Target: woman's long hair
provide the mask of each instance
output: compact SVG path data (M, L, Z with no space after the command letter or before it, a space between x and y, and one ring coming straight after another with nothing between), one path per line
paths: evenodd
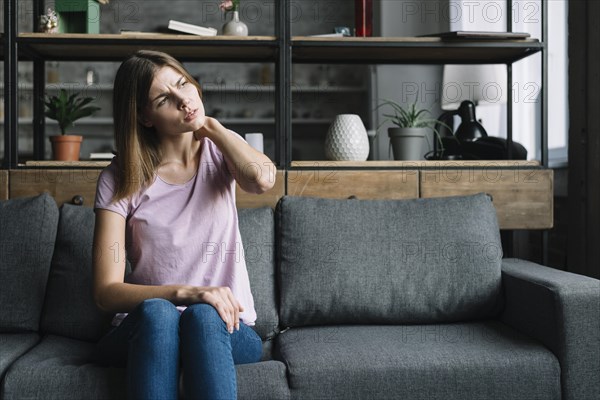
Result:
M147 50L140 50L127 58L118 69L114 82L113 101L114 135L117 153L118 172L116 178L116 188L113 201L128 198L153 181L155 172L162 159L158 135L153 127L148 128L141 123L143 112L148 104L150 88L157 71L166 66L173 68L184 76L186 80L196 86L201 97L201 87L176 59L165 53Z

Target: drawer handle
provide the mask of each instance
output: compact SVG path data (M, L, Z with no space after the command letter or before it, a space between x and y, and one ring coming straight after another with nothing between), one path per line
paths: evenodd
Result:
M76 195L71 199L72 204L76 205L81 206L84 204L84 197L81 195Z

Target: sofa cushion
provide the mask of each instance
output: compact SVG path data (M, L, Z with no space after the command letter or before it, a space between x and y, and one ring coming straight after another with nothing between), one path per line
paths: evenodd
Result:
M12 363L36 344L40 338L37 333L0 333L0 382L1 382L6 371Z
M282 326L297 326L344 323L431 323L467 320L495 315L501 298L501 277L500 266L502 253L496 214L490 198L484 194L470 196L407 200L346 200L294 197L283 197L278 204L277 213L280 242L280 319Z
M111 315L101 313L94 303L92 292L92 250L95 220L95 215L92 208L73 205L66 203L61 206L56 243L49 276L45 302L40 328L44 332L83 340L96 341L110 328Z
M56 203L50 195L44 193L35 197L17 198L0 202L0 305L0 332L38 331L40 319L55 240L59 213Z
M94 304L92 293L92 250L95 215L91 208L64 204L61 208L55 251L49 276L47 293L42 322L43 332L84 340L97 341L110 326L110 317L101 313ZM257 313L257 322L255 328L263 340L275 335L278 324L277 310L275 304L274 261L274 219L273 212L270 208L239 210L239 223L242 236L246 261Z
M90 362L95 345L91 343L52 335L48 335L34 348L14 363L7 373L4 381L3 399L54 399L58 400L105 399L126 399L126 372L124 368L104 367ZM239 399L271 399L276 400L290 398L285 373L285 365L277 360L236 366Z
M560 376L561 372L558 360L547 348L497 321L490 322L399 326L359 325L293 328L277 336L275 357L284 361L288 368L288 376L292 399L367 399L460 400L464 399L549 400L561 398Z
M263 340L273 338L278 331L279 320L276 303L275 280L275 263L274 214L272 208L257 208L255 209L240 209L238 212L240 233L242 237L244 253L257 315L255 329Z

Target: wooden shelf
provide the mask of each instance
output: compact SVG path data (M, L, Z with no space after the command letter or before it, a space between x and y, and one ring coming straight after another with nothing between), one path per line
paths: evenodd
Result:
M119 61L136 51L142 49L156 50L166 52L182 61L194 61L205 60L210 61L265 62L275 62L277 54L277 42L275 36L256 36L240 37L224 36L206 37L191 35L163 34L64 34L20 33L17 39L20 55L26 58L42 58L46 60Z
M138 49L152 49L166 52L183 61L211 60L216 61L258 62L276 62L278 45L276 36L231 37L227 36L204 37L191 35L163 34L62 34L20 33L18 37L20 56L28 59L41 57L47 60L119 61ZM545 46L536 39L519 40L447 39L436 37L412 37L330 38L297 36L292 38L292 57L294 62L313 63L365 63L365 59L373 63L446 64L473 64L514 62L540 51ZM405 51L391 51L400 49Z
M292 38L292 56L293 62L309 63L363 63L367 62L381 64L497 64L517 61L540 51L545 46L536 39L518 40L491 40L473 39L469 40L447 39L436 37L381 37L359 38L353 37L337 38L307 37L297 36Z
M101 168L105 167L109 165L111 161L109 160L91 160L69 161L42 160L36 160L34 161L27 161L23 164L19 164L19 166L34 167L42 167L46 168L50 167L55 168L63 168L84 167L88 167Z
M536 160L459 160L455 161L437 160L391 161L338 161L316 160L314 161L291 161L291 168L306 169L318 169L373 168L379 169L383 168L414 169L461 168L496 169L527 168L537 168L541 167L541 163Z

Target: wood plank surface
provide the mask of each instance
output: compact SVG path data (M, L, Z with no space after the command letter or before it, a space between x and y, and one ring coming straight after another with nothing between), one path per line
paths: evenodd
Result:
M359 199L405 199L418 197L418 170L385 170L363 171L327 170L294 170L288 172L287 182L288 182L287 194L293 196L321 197L330 198L347 198L354 195Z
M9 197L9 192L8 188L9 182L9 175L8 170L0 170L0 200L7 200Z
M93 207L96 189L96 181L102 169L43 169L23 170L10 170L9 193L10 198L35 196L43 192L47 192L53 196L59 207L66 202L70 204L75 196L83 196L83 206Z
M276 181L274 186L271 190L259 195L248 193L244 191L237 184L236 191L236 204L238 208L250 208L269 207L274 208L281 197L283 197L285 193L285 175L284 171L278 170L276 174Z
M65 33L54 33L56 34L24 32L19 34L18 39L46 39L54 41L67 41L76 39L85 40L121 40L125 43L128 39L135 38L140 38L154 40L176 40L192 42L197 41L221 41L225 42L238 41L242 42L255 41L272 41L276 40L276 36L204 36L173 33L145 32L125 31L124 33L110 34Z
M111 161L107 160L97 160L93 161L89 160L71 161L38 160L34 161L33 160L25 162L25 166L30 167L48 167L59 168L88 167L101 168L105 167L109 165Z
M24 52L28 56L35 56L58 60L118 61L140 49L147 49L163 51L183 60L253 60L272 61L276 60L276 50L277 44L275 36L215 36L205 37L196 35L178 34L154 34L142 33L136 34L131 32L127 34L62 34L20 33L17 39L19 50Z
M11 198L34 196L45 191L53 195L59 207L66 202L71 203L75 195L83 196L84 206L93 207L95 196L97 179L102 169L40 169L38 170L16 170L10 171L10 187L7 191ZM241 208L274 207L279 199L284 195L285 187L285 174L281 171L277 171L275 187L267 192L260 195L246 193L238 186L236 191L237 199L237 206Z
M539 167L542 164L537 160L497 160L492 161L480 160L464 160L454 161L438 160L432 161L426 160L404 161L376 160L378 161L324 161L316 160L314 161L291 161L291 167L296 168L371 168L409 168L413 169L420 168L426 168L430 169L437 168L451 168L474 167L480 167L488 169L505 168Z
M492 195L501 229L549 229L553 227L553 171L549 169L524 169L502 170L480 169L468 169L424 171L420 172L420 197L424 198L467 195L484 192Z

